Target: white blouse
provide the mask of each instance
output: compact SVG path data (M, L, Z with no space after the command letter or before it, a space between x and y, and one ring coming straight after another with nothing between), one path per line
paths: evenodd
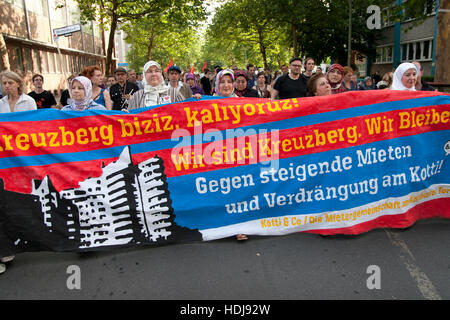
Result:
M21 94L21 95L14 108L14 112L24 111L35 110L37 109L37 106L35 100L31 97L25 94ZM11 112L11 109L9 103L8 96L6 96L1 99L0 100L0 113L7 113Z

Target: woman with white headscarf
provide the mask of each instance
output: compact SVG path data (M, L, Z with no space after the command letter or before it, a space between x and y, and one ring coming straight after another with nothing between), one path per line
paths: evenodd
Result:
M397 68L394 73L393 78L393 83L391 89L394 90L400 90L415 91L415 85L417 78L417 70L415 65L411 63L401 63Z
M144 89L142 89L133 94L128 103L128 110L143 108L176 102L184 100L184 98L179 92L175 97L173 102L169 93L169 87L166 85L162 76L162 70L159 64L154 61L148 61L144 66L143 70L144 76Z
M107 110L104 106L97 103L92 100L92 84L91 80L86 77L82 76L78 76L73 79L70 83L69 88L71 98L70 100L70 104L65 106L60 110L65 111L73 111L96 110Z

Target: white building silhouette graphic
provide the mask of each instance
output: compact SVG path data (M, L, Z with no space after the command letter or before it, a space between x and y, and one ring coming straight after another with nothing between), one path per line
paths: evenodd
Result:
M174 217L161 159L156 156L133 166L130 150L127 145L122 152L117 160L103 167L101 176L87 179L79 183L79 188L63 190L59 193L50 190L54 189L48 176L41 181L34 181L32 195L37 196L41 204L44 223L51 230L53 226L53 212L71 208L58 208L66 203L72 203L77 209L79 217L74 217L73 210L69 210L66 218L67 226L66 230L67 234L79 232L80 244L80 249L90 248L102 246L112 246L133 243L156 242L167 239L171 234L169 228L173 223Z

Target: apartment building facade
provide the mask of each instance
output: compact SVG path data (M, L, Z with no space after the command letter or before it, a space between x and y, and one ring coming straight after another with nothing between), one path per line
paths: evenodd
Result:
M99 27L97 23L93 22L81 26L81 31L73 33L69 36L61 36L56 40L53 36L53 29L80 24L80 12L75 1L71 0L0 0L0 15L2 19L0 25L0 70L9 69L23 75L29 91L33 90L31 83L32 75L38 73L44 75L44 89L59 92L67 87L67 79L70 75L79 73L84 66L96 65L105 70L105 40L107 36Z

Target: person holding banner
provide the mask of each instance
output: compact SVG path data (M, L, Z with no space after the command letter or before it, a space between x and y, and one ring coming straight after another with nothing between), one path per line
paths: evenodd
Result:
M331 95L331 87L325 75L321 73L316 73L309 79L307 84L308 90L308 96L322 96Z
M96 66L89 66L84 68L81 75L86 77L90 79L92 84L92 97L93 101L101 105L105 106L106 109L111 110L112 108L112 103L109 91L101 87L103 80L103 74L100 68Z
M91 81L87 77L79 76L74 78L71 82L69 87L71 99L69 105L67 105L60 110L65 111L73 111L96 110L107 110L104 106L97 103L93 101L92 96L92 85Z
M22 78L17 73L7 70L0 73L0 81L2 89L6 94L0 101L0 113L18 112L21 111L36 110L37 106L35 100L31 97L23 93L25 88L25 84ZM15 258L13 245L11 244L3 230L4 221L0 220L0 242L4 251L0 252L0 275L6 271L6 263L10 262Z
M129 101L128 110L137 109L176 102L184 100L184 98L181 93L176 94L173 101L169 93L169 86L166 85L162 75L162 70L159 64L154 61L148 61L144 66L143 70L144 74L144 89L142 89L133 94Z
M24 80L16 73L12 71L6 70L0 73L0 80L2 87L2 89L6 95L0 100L0 113L4 113L13 112L34 110L38 109L35 100L31 97L24 93L25 85Z
M328 80L331 87L332 94L342 93L343 92L348 91L343 83L344 70L343 67L339 64L333 64L330 68L326 74L327 80Z
M235 90L234 92L237 96L242 97L259 97L258 93L255 89L248 87L248 83L249 79L247 74L243 71L239 70L234 73L235 83Z
M178 95L182 95L183 99L181 100L184 100L192 97L192 92L189 86L184 81L186 80L180 81L181 77L181 70L178 66L172 65L168 70L168 74L169 84L168 82L169 90L169 94L172 101L173 102L176 100Z
M399 90L416 91L415 86L417 79L417 70L415 65L411 63L406 62L401 64L397 67L394 73L393 78L392 90Z
M233 71L228 69L224 69L217 73L215 81L215 91L214 96L231 97L238 97L234 92L234 84L235 80L234 76Z
M110 94L113 106L113 110L121 110L128 107L128 99L130 99L133 94L139 90L139 87L135 84L131 82L127 81L127 74L125 68L120 67L115 70L115 74L117 83L110 87Z

